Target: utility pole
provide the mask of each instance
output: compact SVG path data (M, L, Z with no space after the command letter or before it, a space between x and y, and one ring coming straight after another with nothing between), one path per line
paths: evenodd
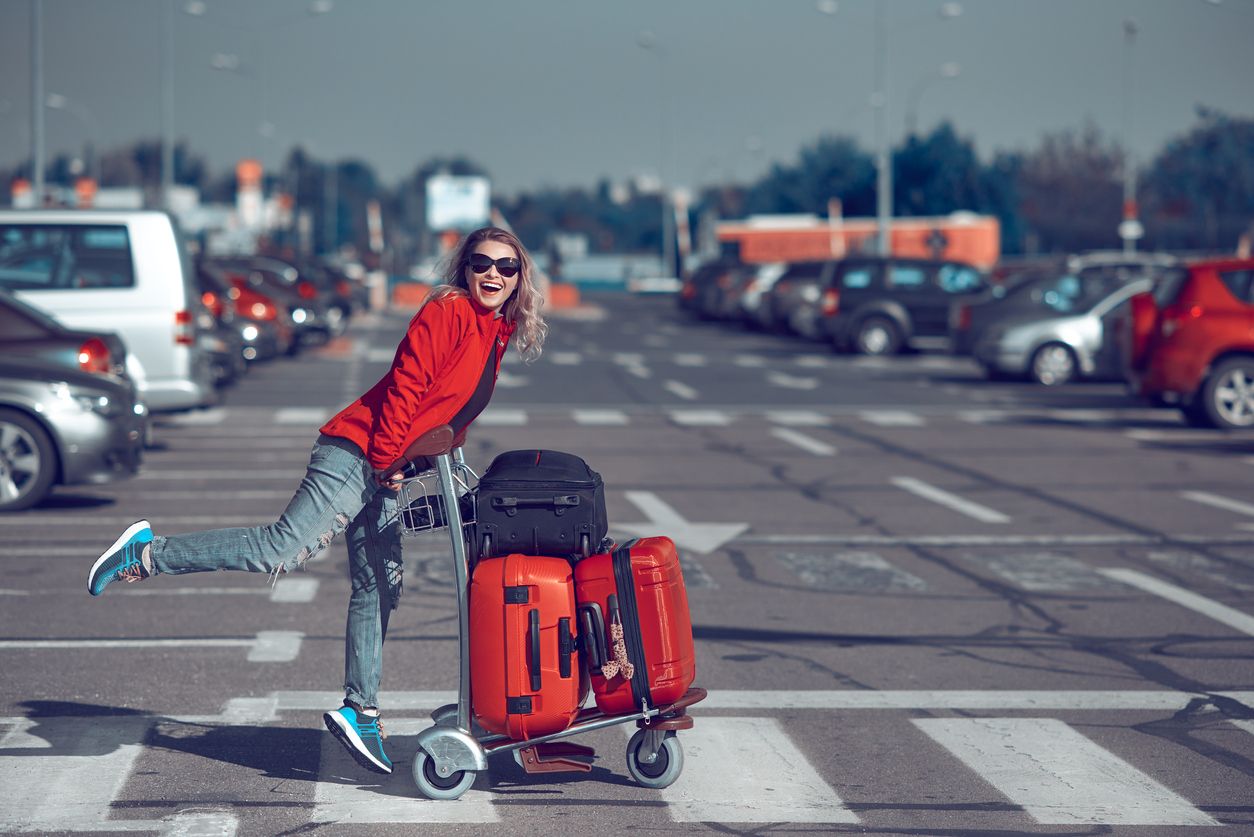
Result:
M45 182L44 176L45 164L44 148L45 114L45 101L43 73L42 0L32 0L31 13L31 36L32 40L31 59L32 157L33 162L32 183L34 207L44 206Z

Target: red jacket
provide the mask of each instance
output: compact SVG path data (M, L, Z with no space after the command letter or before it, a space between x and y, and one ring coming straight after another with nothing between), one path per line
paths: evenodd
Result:
M430 429L449 422L470 399L487 363L494 341L500 345L495 372L499 376L500 364L514 326L464 295L425 304L411 321L393 359L391 369L371 389L320 428L323 434L349 439L361 449L375 471L391 466L414 440Z

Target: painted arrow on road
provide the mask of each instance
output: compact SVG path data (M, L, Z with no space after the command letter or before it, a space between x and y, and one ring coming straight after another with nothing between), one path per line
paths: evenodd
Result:
M746 523L721 524L717 523L696 523L687 521L675 510L654 493L645 491L627 491L626 496L648 519L649 523L631 524L615 524L612 528L641 537L663 535L669 537L680 547L702 554L708 554L746 531L750 526Z

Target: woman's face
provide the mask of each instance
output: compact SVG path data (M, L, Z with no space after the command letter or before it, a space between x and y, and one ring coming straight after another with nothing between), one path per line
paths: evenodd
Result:
M511 245L492 240L486 240L475 245L469 257L470 262L464 268L469 290L473 299L485 308L497 312L512 295L517 285L521 268L517 254ZM507 258L515 269L512 276L505 277L496 261ZM477 261L482 266L490 259L493 263L481 272L477 272L473 265Z

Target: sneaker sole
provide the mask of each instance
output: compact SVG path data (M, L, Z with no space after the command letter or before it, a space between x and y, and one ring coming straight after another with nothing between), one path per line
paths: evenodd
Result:
M97 571L101 565L109 556L120 548L140 531L152 528L147 520L140 520L133 524L106 550L100 556L89 571L88 586L89 593L94 596L99 595L92 590L93 584Z
M327 712L323 717L325 725L331 733L345 748L359 765L370 770L388 775L392 773L392 768L377 761L366 749L364 743L354 729L336 712Z

